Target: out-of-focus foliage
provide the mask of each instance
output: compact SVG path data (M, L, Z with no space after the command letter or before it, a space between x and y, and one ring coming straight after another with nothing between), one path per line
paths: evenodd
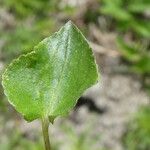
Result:
M134 120L129 124L129 128L123 140L125 145L125 149L132 150L148 150L150 147L150 124L149 126L150 120L150 107L148 106L149 107L145 107L138 111L136 115Z
M130 68L131 68L133 72L140 74L144 76L146 75L150 75L150 24L149 17L147 14L148 10L149 12L150 5L150 1L148 0L127 0L129 1L123 0L112 0L114 1L108 0L102 0L100 12L110 19L110 26L114 28L114 30L119 31L119 36L117 42L120 51L125 60L129 62L130 64Z
M29 0L31 1L23 0L3 0L3 3L7 9L13 13L18 17L21 19L25 17L28 17L30 14L30 16L35 15L39 15L37 16L42 17L46 15L50 15L49 14L48 12L52 12L57 10L57 5L59 1L60 0Z
M35 140L36 141L32 140L27 139L29 138L23 137L23 135L18 131L15 130L9 134L9 137L6 137L2 139L6 141L0 142L0 149L3 150L40 150L44 149L42 142L42 140L37 141Z
M90 134L91 130L91 127L92 129L91 125L84 126L86 127L84 129L80 134L76 132L72 126L64 124L61 128L62 128L62 130L66 133L68 141L68 146L64 149L69 150L92 150L90 149L97 150L101 150L103 149L96 146L100 139L100 137L98 134L97 136L95 135L92 139Z
M150 74L150 54L144 47L143 48L141 44L137 43L131 43L129 44L124 41L120 38L118 38L118 45L121 52L124 57L127 61L131 62L132 65L131 68L134 72L144 75L142 74Z
M51 133L51 138L52 150L60 150L61 148L65 148L65 150L92 150L90 149L97 150L105 150L103 149L98 147L97 145L99 142L100 138L99 134L93 136L95 137L91 138L91 129L92 127L88 125L84 128L80 134L76 132L76 131L71 124L67 124L63 123L62 124L60 128L60 132L63 132L60 134L65 134L64 136L66 140L61 140L53 137ZM29 138L27 133L26 133L27 135L25 135L19 131L15 128L14 128L13 132L9 130L5 136L0 143L0 150L42 150L44 149L43 140L42 138L38 138L40 137L39 132L37 138L32 137Z
M131 30L137 34L137 35L145 37L150 37L150 24L149 20L143 15L149 10L150 6L150 4L149 0L127 0L129 1L123 0L112 0L114 1L107 0L103 0L102 3L102 5L101 12L107 15L113 19L113 21L116 21L116 24L118 28L122 31L126 31L124 32Z

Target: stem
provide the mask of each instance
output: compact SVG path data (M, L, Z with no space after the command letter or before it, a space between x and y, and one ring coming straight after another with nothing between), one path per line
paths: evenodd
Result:
M49 137L49 131L48 133L49 125L49 121L48 117L46 118L42 118L42 127L43 135L45 146L45 150L51 150L50 142Z

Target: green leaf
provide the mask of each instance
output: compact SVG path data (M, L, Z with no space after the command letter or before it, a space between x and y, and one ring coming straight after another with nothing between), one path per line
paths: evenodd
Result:
M6 70L3 75L3 85L5 93L9 100L9 101L16 109L19 112L24 116L26 120L31 121L38 118L50 117L52 121L52 119L58 116L66 115L69 111L73 108L81 94L89 87L97 82L98 78L97 67L95 63L93 53L86 40L78 28L69 21L68 23L57 32L51 36L45 39L36 46L35 46L33 51L25 55L21 56L10 64Z

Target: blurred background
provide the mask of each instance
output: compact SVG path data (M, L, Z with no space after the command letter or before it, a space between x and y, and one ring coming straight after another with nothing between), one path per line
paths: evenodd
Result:
M72 111L68 117L56 119L54 126L50 125L50 133L53 150L150 150L150 0L29 0L0 0L0 76L8 63L22 53L26 53L32 50L34 46L44 38L50 35L56 31L69 20L72 20L81 30L88 40L92 48L101 73L101 81L86 91L79 100L76 108ZM29 124L9 105L3 92L2 87L0 83L0 150L43 150L43 142L40 124L37 120Z

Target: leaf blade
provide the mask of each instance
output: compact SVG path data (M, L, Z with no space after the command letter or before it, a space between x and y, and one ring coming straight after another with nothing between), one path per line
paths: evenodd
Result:
M59 116L64 115L70 111L76 103L77 100L84 91L85 90L92 85L97 82L98 75L97 68L92 51L84 37L77 27L70 22L68 22L65 26L61 28L58 32L51 36L45 39L36 46L32 52L27 54L20 57L11 64L7 69L3 75L3 86L10 103L15 107L17 111L24 115L27 120L32 121L32 120L46 116Z

